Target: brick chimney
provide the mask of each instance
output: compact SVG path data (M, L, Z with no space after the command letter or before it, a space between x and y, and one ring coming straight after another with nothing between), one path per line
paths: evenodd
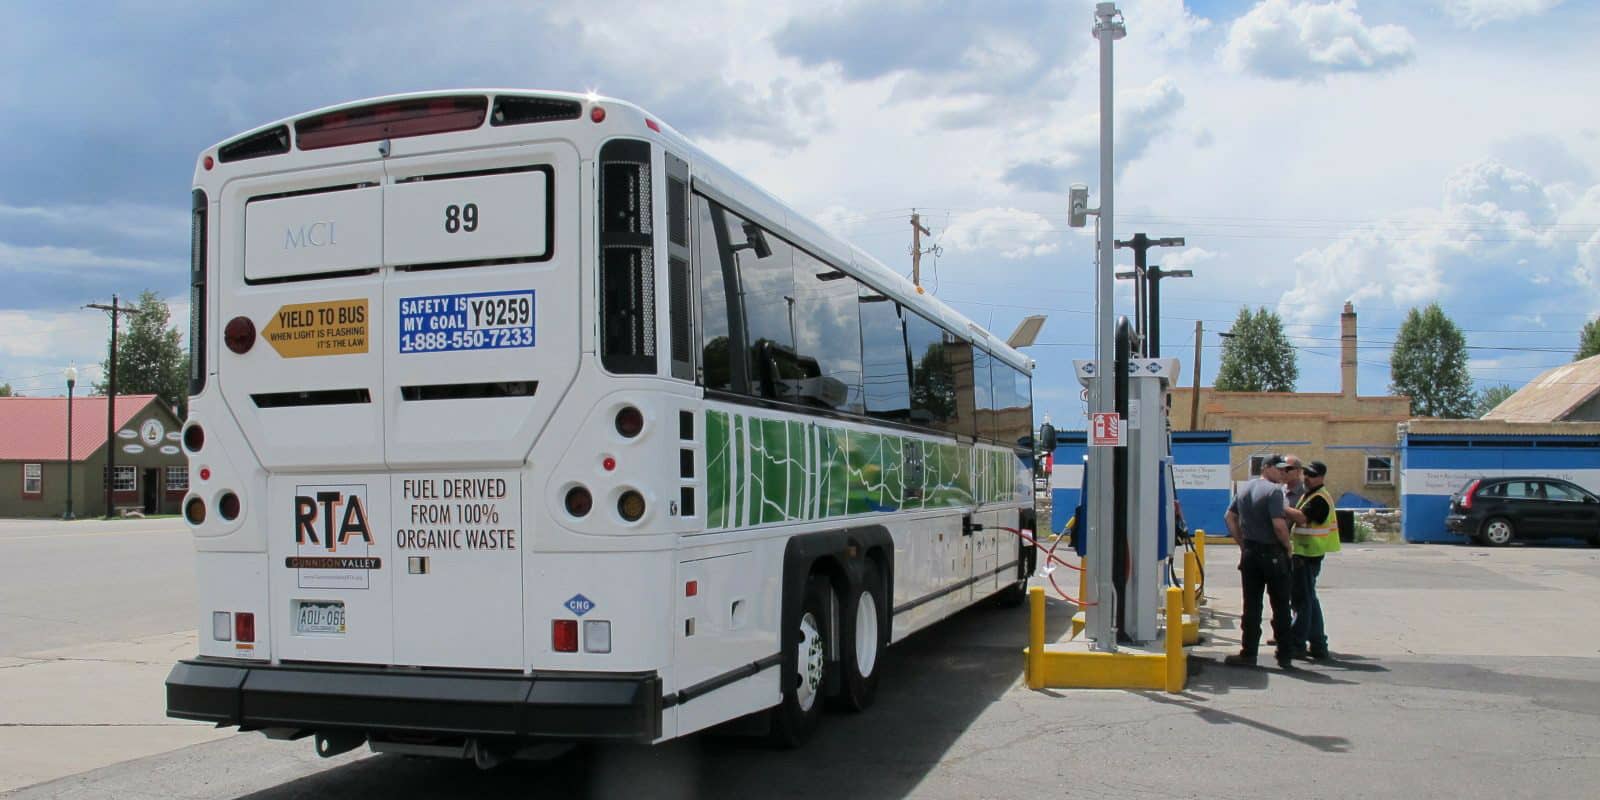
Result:
M1347 301L1341 315L1341 348L1342 352L1341 365L1342 378L1341 383L1341 392L1344 398L1357 398L1357 317L1352 304Z

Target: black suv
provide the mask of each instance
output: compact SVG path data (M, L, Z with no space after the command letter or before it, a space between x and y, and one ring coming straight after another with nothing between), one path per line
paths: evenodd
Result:
M1517 538L1578 538L1600 547L1600 497L1568 481L1538 476L1475 478L1451 497L1446 526L1452 531L1494 546L1502 546Z

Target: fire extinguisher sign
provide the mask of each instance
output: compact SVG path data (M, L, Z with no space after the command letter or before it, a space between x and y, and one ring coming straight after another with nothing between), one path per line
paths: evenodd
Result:
M1122 421L1116 412L1093 412L1091 416L1091 430L1090 445L1094 447L1120 447L1124 446Z

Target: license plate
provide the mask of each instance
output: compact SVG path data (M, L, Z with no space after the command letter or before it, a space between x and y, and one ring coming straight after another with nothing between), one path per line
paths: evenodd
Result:
M296 601L295 616L295 633L300 634L322 634L343 635L346 631L345 607L343 601Z

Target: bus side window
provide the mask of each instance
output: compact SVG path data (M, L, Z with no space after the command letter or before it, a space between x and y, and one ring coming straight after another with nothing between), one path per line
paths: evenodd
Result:
M695 363L692 344L694 325L692 296L691 253L689 240L688 163L670 153L666 153L666 211L668 236L669 348L672 377L691 381L695 379Z
M738 295L738 276L731 257L725 259L726 224L722 210L702 196L694 195L693 200L696 232L695 236L701 310L701 345L702 385L707 389L743 393L747 384L743 358L736 360L734 356L744 351L743 322L734 316Z

